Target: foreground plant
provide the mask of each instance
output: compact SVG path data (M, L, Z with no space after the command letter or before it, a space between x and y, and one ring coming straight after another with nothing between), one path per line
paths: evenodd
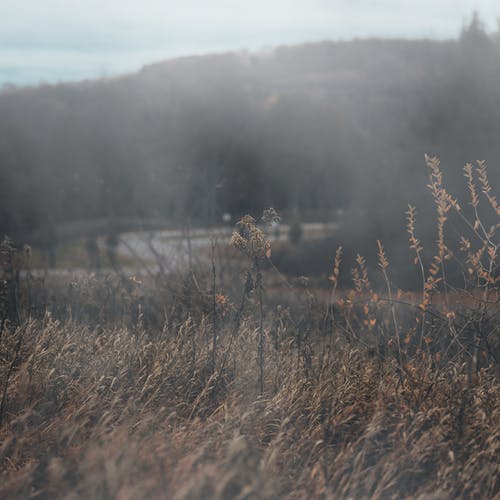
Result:
M231 239L231 244L246 255L250 261L251 265L247 273L247 284L244 286L247 288L253 276L253 287L257 295L259 311L258 342L259 387L261 396L264 391L264 345L265 341L264 320L263 291L263 279L262 270L263 266L271 256L271 247L269 242L265 237L263 230L257 226L255 219L247 214L237 224L237 231L234 232ZM263 224L271 226L271 224L280 220L278 215L272 208L264 211L261 220Z
M429 264L417 234L416 209L409 207L407 228L416 265L421 274L422 291L411 294L396 289L391 281L390 252L378 241L378 256L382 285L372 282L366 260L359 254L351 273L353 286L349 291L340 287L341 248L337 250L331 277L332 289L325 308L305 286L306 295L280 289L279 305L271 307L269 286L264 301L264 281L270 261L270 245L256 221L247 215L239 222L231 242L246 258L244 286L235 278L234 293L217 289L215 257L211 273L190 271L151 283L134 278L93 277L70 283L52 282L49 295L37 295L43 313L21 311L18 328L5 327L0 343L0 386L2 393L0 440L0 498L269 498L496 498L500 493L498 458L500 451L500 386L498 378L498 276L495 233L480 217L479 190L491 208L497 207L483 164L465 169L471 200L472 220L444 189L437 159L431 161L431 183L438 211L436 251ZM450 281L449 267L460 256L446 240L447 221L453 210L471 232L462 239L467 286L459 290Z

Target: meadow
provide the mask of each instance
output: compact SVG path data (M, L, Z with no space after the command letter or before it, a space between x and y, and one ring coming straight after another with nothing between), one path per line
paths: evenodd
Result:
M322 291L306 280L286 276L273 263L273 249L263 229L279 216L267 209L260 220L245 215L237 224L229 245L208 248L210 265L194 262L185 269L153 274L117 272L71 279L22 271L16 279L16 250L6 239L2 245L0 367L0 498L169 498L182 499L323 498L496 498L500 493L499 311L498 230L500 211L483 162L463 168L469 199L457 200L446 189L438 158L426 157L430 189L435 205L435 247L425 249L419 238L418 207L407 207L408 265L416 268L420 281L419 289L399 290L393 284L390 249L381 241L373 241L379 260L373 269L360 254L351 262L344 259L341 243L331 251L331 265Z

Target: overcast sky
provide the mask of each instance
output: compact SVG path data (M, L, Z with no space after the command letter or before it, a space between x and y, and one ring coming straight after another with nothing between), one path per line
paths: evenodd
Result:
M10 82L18 85L91 78L136 70L145 64L181 55L244 49L257 50L278 45L328 39L333 40L370 37L454 38L476 9L489 30L496 30L500 11L500 0L173 0L0 0L0 85Z

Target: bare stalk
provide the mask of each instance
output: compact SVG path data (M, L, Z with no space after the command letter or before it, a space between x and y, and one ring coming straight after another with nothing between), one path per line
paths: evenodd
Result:
M383 275L387 290L389 301L391 305L391 312L395 333L396 343L398 351L398 360L400 368L403 368L402 352L401 348L399 327L397 319L393 300L392 296L392 292L390 284L387 273L387 269L389 265L383 246L379 240L377 240L379 262L379 266Z
M212 281L212 296L213 318L213 328L212 345L211 368L211 372L214 373L216 366L217 344L218 329L217 312L216 289L216 280L215 251L215 245L212 239L211 245Z

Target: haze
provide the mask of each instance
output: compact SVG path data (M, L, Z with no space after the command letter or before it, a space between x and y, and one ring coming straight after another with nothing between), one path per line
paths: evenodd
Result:
M211 2L189 0L184 2L162 1L109 0L104 3L96 0L74 1L50 0L0 0L0 85L11 84L20 85L75 80L113 75L138 69L145 64L177 56L246 49L257 50L283 44L297 44L305 41L338 40L373 37L388 38L423 38L442 39L455 38L474 10L479 11L488 31L496 29L500 8L495 0L451 0L408 2L393 0L372 1L366 0L303 0L291 1L279 0L271 3L264 1L219 0Z
M500 406L500 167L500 0L200 0L0 0L0 498L207 500L319 498L499 498Z

